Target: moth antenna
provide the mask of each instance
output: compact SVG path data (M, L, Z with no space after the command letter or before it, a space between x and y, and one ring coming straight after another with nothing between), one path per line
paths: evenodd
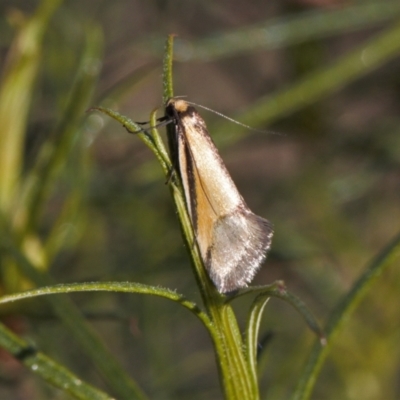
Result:
M230 117L222 113L202 105L193 102L187 101L186 100L187 103L201 108L211 112L228 120L231 122L255 132L272 134L280 136L286 136L283 134L275 131L267 130L263 130L257 129L245 124Z

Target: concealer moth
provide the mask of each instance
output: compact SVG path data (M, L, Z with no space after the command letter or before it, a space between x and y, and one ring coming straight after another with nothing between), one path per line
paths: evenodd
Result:
M270 247L273 233L272 226L269 221L252 213L239 193L222 160L208 132L204 121L194 107L184 100L171 98L167 103L165 109L165 119L171 121L167 126L168 142L173 165L182 182L186 204L202 259L209 276L220 293L227 293L248 286L263 262Z

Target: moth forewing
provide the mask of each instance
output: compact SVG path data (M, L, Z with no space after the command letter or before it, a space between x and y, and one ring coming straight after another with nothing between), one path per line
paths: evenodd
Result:
M216 223L213 233L213 244L209 251L209 255L207 260L211 277L220 292L230 292L247 285L252 280L262 263L270 246L273 231L270 223L266 220L252 213L249 209L240 207L234 214L223 217Z
M224 164L207 130L205 123L193 106L182 100L170 99L166 106L166 115L174 121L174 132L169 132L169 146L174 165L180 175L184 189L186 203L202 258L210 276L217 288L222 293L229 292L245 286L251 281L263 261L270 246L273 231L270 223L266 220L253 214L248 208L237 189Z

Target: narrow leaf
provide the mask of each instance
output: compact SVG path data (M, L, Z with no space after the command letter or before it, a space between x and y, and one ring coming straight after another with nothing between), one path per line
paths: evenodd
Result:
M211 328L211 322L208 316L194 303L188 300L182 295L168 289L131 282L87 282L89 283L60 284L48 286L0 297L0 304L4 304L45 295L80 292L107 292L141 294L151 295L164 298L175 302L181 305L198 317L206 327Z
M34 83L35 83L41 58L42 39L50 18L61 2L58 0L42 1L35 14L30 18L22 22L20 29L11 46L7 59L0 86L0 208L7 212L12 205L22 170L22 158L24 150L24 143L28 114L32 100Z
M27 367L34 373L53 385L68 393L78 399L85 400L112 400L112 397L86 383L64 367L42 353L38 351L32 346L22 339L17 336L0 323L0 346L9 352Z
M253 375L257 376L257 354L258 340L259 330L263 312L266 305L270 297L267 293L266 295L260 295L256 297L250 309L245 334L245 343L248 362L253 371Z
M316 343L311 350L309 357L291 400L305 400L309 399L323 364L331 348L333 342L344 323L355 309L371 288L373 284L386 268L392 265L394 261L400 258L400 232L394 239L368 266L346 295L342 299L334 310L329 318L326 329L327 339L327 346L321 347Z
M332 66L322 68L318 71L315 71L297 83L276 93L261 98L247 110L236 116L234 118L250 126L263 126L315 102L337 91L346 85L376 69L399 55L400 51L400 23L397 24L376 35L336 61ZM228 144L232 143L242 136L242 132L230 123L222 121L211 127L210 131L216 132L221 131L230 132L219 137L218 143Z
M92 327L88 325L79 310L67 296L52 296L47 299L54 312L71 332L72 334L93 362L121 399L145 399L146 397L142 391L134 381L129 377L106 347ZM3 230L0 237L0 249L3 254L13 257L21 273L27 277L38 286L52 285L52 281L46 272L38 271L18 248L12 240L12 233L6 232L3 226Z

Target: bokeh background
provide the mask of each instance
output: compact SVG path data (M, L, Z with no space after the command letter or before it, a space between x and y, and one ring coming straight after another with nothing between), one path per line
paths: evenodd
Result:
M207 111L200 110L232 176L251 210L273 222L275 231L271 252L253 284L267 284L281 278L292 292L301 298L324 324L333 308L374 258L400 232L400 5L398 0L352 1L329 0L135 1L54 1L41 33L31 32L17 43L16 38L40 7L49 7L44 1L0 0L0 47L3 92L21 97L10 110L0 101L1 142L0 155L4 162L12 148L18 156L13 168L14 186L2 183L2 210L15 230L22 250L46 269L56 282L133 281L175 289L191 299L200 300L167 186L160 167L144 144L113 121L96 113L84 113L90 106L105 105L138 121L147 121L152 110L162 106L162 61L164 41L169 33L175 33L174 92L268 133L254 132L231 123ZM205 330L193 316L175 304L150 296L104 293L85 293L70 296L130 376L134 377L151 399L222 399L212 346ZM382 273L345 324L336 340L313 393L313 399L400 399L400 351L399 260ZM263 399L285 399L290 397L315 337L295 310L285 303L273 298L266 308L261 331L267 338L260 361L260 382ZM65 365L84 380L113 394L84 352L45 301L23 301L1 310L3 321L45 353ZM68 395L48 385L4 353L0 361L0 397L6 399L67 399ZM16 271L2 252L2 293L18 291L31 286ZM26 81L15 78L27 68L20 56L24 45L33 51L32 70ZM244 324L250 300L243 299L234 304L240 320ZM24 194L38 190L36 209ZM0 179L8 181L3 163ZM20 223L27 211L29 223ZM44 170L38 160L49 161Z

